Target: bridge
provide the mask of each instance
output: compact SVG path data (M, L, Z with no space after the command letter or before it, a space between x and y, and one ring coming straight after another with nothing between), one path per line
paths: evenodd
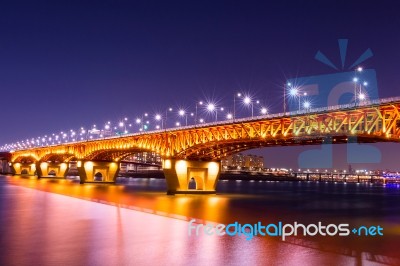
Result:
M264 147L281 146L328 144L337 144L353 142L362 143L385 142L400 142L400 97L369 101L353 104L342 105L239 119L233 119L212 123L188 126L177 128L143 132L99 139L82 141L11 151L11 158L9 163L16 175L26 174L41 177L49 176L50 172L58 178L65 177L71 162L76 162L81 183L94 182L114 182L119 172L121 160L134 153L147 151L160 154L162 161L162 166L166 180L168 194L187 193L215 193L217 181L221 170L221 159L232 154L249 149ZM189 189L189 183L193 178L196 183L196 189ZM99 181L96 177L102 177Z

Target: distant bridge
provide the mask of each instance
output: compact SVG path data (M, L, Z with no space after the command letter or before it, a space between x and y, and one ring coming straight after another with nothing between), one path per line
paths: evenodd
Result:
M309 110L259 116L252 118L237 119L205 124L131 134L115 137L70 143L12 151L10 164L16 174L35 174L39 177L48 176L50 171L58 177L65 177L71 161L76 161L81 183L94 182L99 175L101 182L114 182L120 168L120 162L126 157L134 153L146 151L160 154L169 194L182 193L215 193L215 188L221 169L221 159L232 154L245 150L262 147L304 145L311 145L327 143L337 144L352 142L364 143L379 142L399 142L400 138L400 97L363 102L357 105L351 104L334 106ZM189 183L193 178L196 182L196 190L189 189Z

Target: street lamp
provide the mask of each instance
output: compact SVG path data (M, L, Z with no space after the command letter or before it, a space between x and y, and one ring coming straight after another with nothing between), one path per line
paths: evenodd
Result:
M368 86L368 82L364 81L362 84L361 86L361 81L360 84L359 97L358 95L359 100L363 101L366 100L367 96L362 90L362 86L363 85L364 87Z
M301 94L299 94L299 105L300 107L301 98ZM305 91L303 94L304 97L308 95L307 94Z
M252 99L248 96L246 96L243 100L243 102L247 105L251 105L251 116L253 119L253 103Z
M165 128L168 128L167 122L168 112L172 112L173 110L173 108L169 107L165 112Z
M311 103L309 101L305 101L303 105L305 109L309 109L311 107Z
M236 115L236 97L241 98L242 94L240 93L238 93L234 95L234 99L233 114L233 119L235 119Z
M290 87L289 92L289 96L294 97L298 97L299 107L299 111L301 108L301 97L302 95L299 89L300 88L294 87ZM305 92L304 91L303 96L307 96L307 93ZM290 85L292 84L290 83L289 83Z
M161 121L161 129L163 129L163 120L161 115L160 114L156 114L155 116L155 120L160 121ZM159 126L156 126L157 129L159 129Z
M145 131L147 129L147 125L146 125L144 125L144 117L148 117L148 113L144 113L141 118L137 118L136 121L137 124L141 124L140 125L139 131ZM148 125L149 121L146 121L146 122Z
M216 115L215 117L215 121L217 121L217 114L216 107L213 103L209 103L207 106L207 111L211 113L213 113L215 110Z
M122 132L122 128L126 134L126 126L124 122L120 121L119 124L119 126L121 129ZM122 135L122 133L119 134Z
M110 137L112 134L112 129L111 122L109 121L105 124L104 129L105 134L108 134Z
M353 79L354 84L355 82L354 87L354 92L355 106L357 103L357 83L359 80L357 76L357 72L360 73L364 70L363 69L362 67L357 67L355 70L355 77Z
M195 110L195 124L197 124L197 120L198 110L198 105L203 105L203 102L201 101L197 102L196 101Z
M261 107L261 114L266 115L268 112L267 108L263 107L262 109Z
M187 126L187 113L184 111L186 110L180 109L178 113L180 117L181 115L181 117L185 116L185 121L186 121L185 125Z
M139 130L140 131L142 131L142 119L138 118L136 120L136 124L139 124L140 125Z
M161 115L160 114L156 114L154 118L158 121L161 121L161 129L165 128L164 127L164 122ZM157 124L156 128L159 129L159 127Z
M224 107L221 107L220 110L222 113L224 111ZM217 112L218 110L216 108L216 115L217 117Z

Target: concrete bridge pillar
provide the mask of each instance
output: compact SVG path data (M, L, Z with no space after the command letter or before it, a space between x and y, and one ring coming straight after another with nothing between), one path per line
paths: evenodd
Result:
M37 162L36 165L37 172L38 178L44 177L48 177L65 178L69 168L69 163L55 163L41 162Z
M35 175L36 170L36 166L35 163L12 163L11 166L12 172L17 175L31 175L31 176Z
M167 184L167 194L171 195L178 194L215 194L217 182L221 171L221 162L209 161L197 161L173 159L163 159L162 164L163 169Z
M0 173L2 174L6 174L10 172L9 168L9 164L7 160L0 160L1 164L0 162Z
M118 162L91 161L90 161L77 161L77 168L80 178L80 182L81 184L89 182L110 182L115 183L115 181L120 169L120 163Z

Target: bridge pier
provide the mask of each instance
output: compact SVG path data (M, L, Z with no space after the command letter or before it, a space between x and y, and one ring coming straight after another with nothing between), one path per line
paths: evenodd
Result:
M216 194L216 186L221 170L221 162L211 161L197 161L173 159L163 159L162 164L163 169L167 184L167 195L182 194ZM193 189L189 186L194 184Z
M1 164L0 162L0 174L5 174L10 173L9 164L10 163L6 160L0 160Z
M16 175L31 175L31 176L35 175L36 170L36 166L35 163L12 163L11 166L12 172Z
M37 162L36 164L37 174L38 178L44 177L48 177L65 178L69 168L69 163L55 163L41 162Z
M77 161L77 168L80 178L80 184L91 182L104 182L111 183L109 182L115 183L115 181L120 169L120 164L117 162L93 161Z

